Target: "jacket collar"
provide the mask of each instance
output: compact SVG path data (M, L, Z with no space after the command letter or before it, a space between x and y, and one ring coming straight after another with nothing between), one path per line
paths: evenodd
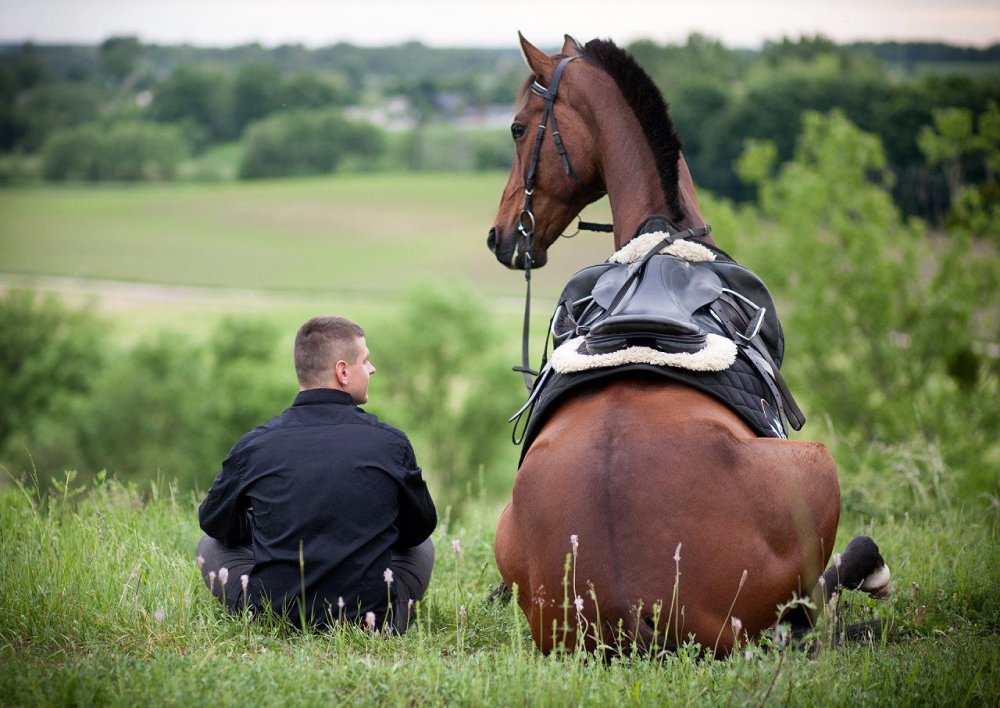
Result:
M321 388L302 390L296 396L292 405L295 406L325 404L337 404L354 405L353 399L349 393L337 389Z

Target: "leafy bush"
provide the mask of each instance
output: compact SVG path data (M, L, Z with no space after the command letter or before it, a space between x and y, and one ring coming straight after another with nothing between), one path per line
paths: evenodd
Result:
M51 297L42 297L30 291L14 290L6 293L0 300L0 401L0 451L7 447L15 431L29 429L39 419L59 409L69 397L87 393L104 359L103 325L90 308L70 310Z
M89 124L57 132L47 141L43 150L43 175L48 180L135 181L172 179L178 164L185 157L186 149L177 127L138 122L123 122L106 127L96 124Z
M788 347L785 370L793 388L814 414L823 412L849 444L912 443L923 448L938 444L944 461L962 474L965 489L995 490L994 465L1000 454L995 432L1000 424L998 375L982 344L1000 339L1000 321L988 313L1000 312L1000 260L975 256L969 238L959 234L933 239L917 221L904 222L888 191L891 183L880 139L859 130L837 111L827 115L807 113L794 159L782 166L774 179L762 179L768 170L760 163L774 153L758 147L745 155L740 171L759 182L760 210L777 224L751 260L785 302L783 311Z
M370 162L379 156L385 147L382 132L368 124L351 121L343 117L339 111L323 110L310 111L302 110L281 113L250 125L244 133L243 143L245 150L239 176L246 179L330 173L334 171L347 157Z
M382 324L383 338L371 335L373 363L391 383L372 398L372 410L385 410L384 418L403 429L414 438L417 456L433 486L438 503L458 504L465 496L466 487L478 483L479 468L493 469L502 453L512 451L509 426L504 423L520 403L522 391L518 386L519 379L511 374L509 363L498 358L498 334L490 325L490 314L481 297L467 288L453 285L423 285L414 290L393 320Z
M33 467L48 470L75 469L86 479L104 468L122 480L146 481L158 476L177 481L181 488L208 487L217 472L221 461L238 437L286 407L296 391L290 364L275 361L274 347L277 337L273 327L256 320L227 320L219 324L206 344L165 332L122 352L109 347L105 356L95 360L99 329L87 311L73 311L50 300L38 302L29 295L19 294L13 303L9 295L3 302L3 373L0 386L6 404L0 414L0 444L4 466L13 473L26 472Z

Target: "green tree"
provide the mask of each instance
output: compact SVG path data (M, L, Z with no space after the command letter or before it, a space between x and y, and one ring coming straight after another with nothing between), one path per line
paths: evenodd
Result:
M233 131L238 136L247 125L268 115L279 107L281 89L279 72L272 63L253 63L239 68L233 87Z
M193 65L185 65L180 67L165 80L155 86L149 110L151 117L158 121L178 123L188 126L185 133L192 138L193 147L200 147L198 137L205 136L212 140L224 140L234 136L232 116L232 87L226 76L220 72Z
M859 443L920 441L940 445L947 462L964 466L965 485L981 489L995 481L980 462L984 455L1000 453L992 432L1000 422L998 380L977 342L998 340L1000 323L986 313L1000 311L1000 262L972 257L968 235L953 232L948 239L931 239L920 222L903 220L890 195L891 178L880 139L857 128L841 112L805 114L794 158L781 166L775 178L766 177L769 149L756 144L739 166L745 176L758 182L761 211L777 225L756 256L743 260L753 262L775 292L782 293L787 344L785 373L793 388L813 412L825 411L838 431ZM982 403L973 410L966 404L969 395ZM955 409L967 410L966 416L952 415Z
M280 88L279 102L282 110L311 109L347 105L351 99L351 90L346 77L338 73L321 76L315 72L308 71L296 74L283 81Z
M98 50L99 59L102 70L113 79L116 83L120 83L134 71L143 51L142 42L135 36L113 36L102 42Z

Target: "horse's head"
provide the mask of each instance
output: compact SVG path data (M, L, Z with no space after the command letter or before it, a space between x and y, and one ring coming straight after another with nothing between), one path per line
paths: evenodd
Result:
M511 131L515 147L515 158L494 224L489 233L487 244L500 262L510 268L526 268L525 253L530 248L531 267L540 267L547 262L547 250L585 206L604 195L598 155L586 115L586 102L582 101L588 75L600 74L584 61L574 61L582 49L569 35L560 54L549 56L520 36L523 57L532 72L522 90L521 105L512 122Z

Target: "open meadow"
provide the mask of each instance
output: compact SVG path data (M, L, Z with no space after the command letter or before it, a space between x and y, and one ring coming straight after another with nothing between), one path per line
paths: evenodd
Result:
M479 174L344 175L268 182L87 187L19 187L0 190L0 289L32 288L56 294L68 332L80 321L78 359L100 344L103 355L81 373L91 389L61 394L31 423L16 424L36 411L4 401L12 431L0 480L0 705L184 704L737 705L998 705L1000 690L1000 453L997 440L996 362L971 345L978 378L960 382L932 345L940 330L921 327L905 306L924 301L923 280L890 293L878 276L908 252L905 240L848 252L852 281L839 280L841 260L823 260L822 248L844 248L829 231L819 237L807 202L788 224L774 214L701 198L720 245L775 283L778 305L788 304L788 378L811 420L800 436L824 440L840 466L844 508L836 547L862 532L875 538L892 570L894 594L886 601L846 595L805 647L774 634L722 661L705 660L690 644L665 657L589 658L571 648L547 658L537 654L517 605L486 600L500 578L491 554L495 524L510 489L517 457L504 419L525 395L519 377L509 371L519 356L524 277L499 266L484 244L506 176ZM228 615L205 591L193 555L198 533L196 508L234 437L294 396L289 354L294 330L306 317L340 313L369 326L373 362L386 362L372 382L372 411L408 430L439 504L435 573L415 627L403 637L384 638L354 627L299 635L275 623ZM608 237L584 234L554 247L549 266L535 274L532 355L536 362L553 302L570 273L610 255ZM428 341L478 345L435 364L454 375L437 383L465 408L430 417L406 407L420 396L393 398L422 360L406 356ZM978 302L950 306L948 317L994 326L976 307L992 307L997 283ZM886 337L871 345L852 328L858 311L885 322ZM868 621L875 631L859 642L841 643L845 624ZM872 232L923 236L873 219ZM146 416L165 420L162 427L129 427ZM584 215L594 222L609 218L601 203ZM454 424L469 410L480 412L475 426Z

